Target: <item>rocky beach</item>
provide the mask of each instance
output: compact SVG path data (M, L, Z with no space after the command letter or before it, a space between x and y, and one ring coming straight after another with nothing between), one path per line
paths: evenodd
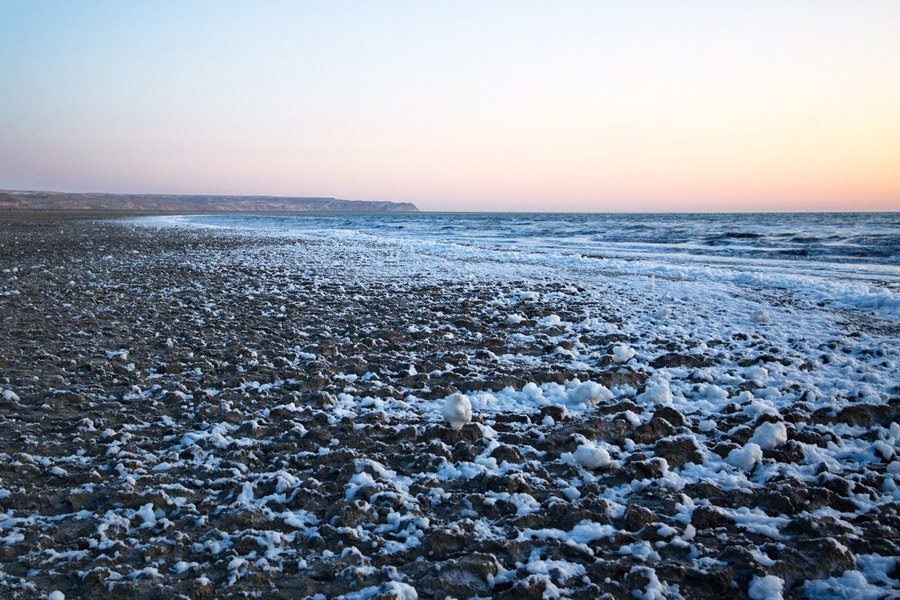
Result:
M688 271L631 272L628 262L587 255L567 266L515 262L500 250L449 256L367 237L296 236L254 231L179 226L159 220L9 213L0 219L0 597L43 598L58 590L67 598L501 598L529 599L900 598L900 322L890 303L898 292L889 286L869 292L885 301L848 306L747 277L720 282ZM441 412L456 393L471 404L471 417L456 431Z

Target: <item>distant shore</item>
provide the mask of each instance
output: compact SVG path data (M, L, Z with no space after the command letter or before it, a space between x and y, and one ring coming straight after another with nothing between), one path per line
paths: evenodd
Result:
M409 213L401 212L392 213L305 211L239 211L235 210L221 211L160 210L149 210L127 209L118 210L110 209L0 209L0 219L15 220L56 219L97 219L146 216L175 216L198 215L255 215L260 214L277 216L281 215L302 216L366 215L391 214L429 214L420 212Z
M400 202L347 200L329 197L291 197L269 196L213 195L131 194L99 193L70 193L46 191L32 191L0 190L0 210L16 209L25 210L90 210L107 211L111 210L214 213L225 212L309 213L378 213L419 212L415 204Z

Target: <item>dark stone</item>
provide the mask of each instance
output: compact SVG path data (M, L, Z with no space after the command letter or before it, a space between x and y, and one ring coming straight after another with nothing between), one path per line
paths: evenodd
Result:
M475 596L487 597L491 595L491 587L490 580L497 574L499 565L493 555L476 552L466 556L441 562L433 565L425 576L421 578L416 586L417 591L423 591L432 595L438 600L442 600L447 597L468 598Z
M657 369L666 368L675 368L679 367L696 368L701 368L709 366L713 363L708 357L695 355L690 355L675 353L669 353L660 356L650 362L650 366Z
M698 531L713 529L726 526L728 522L727 517L720 511L714 507L710 506L699 506L693 512L691 522Z
M641 425L635 429L633 438L636 443L647 444L653 443L664 437L672 436L676 431L670 422L657 414L654 414L650 421Z
M654 451L657 457L664 458L671 468L678 468L688 463L694 463L698 464L702 463L702 458L696 443L694 439L690 437L680 437L660 440L655 446Z
M635 505L630 505L626 511L625 520L625 527L630 532L637 532L641 530L648 524L659 521L657 517L651 510L644 507Z

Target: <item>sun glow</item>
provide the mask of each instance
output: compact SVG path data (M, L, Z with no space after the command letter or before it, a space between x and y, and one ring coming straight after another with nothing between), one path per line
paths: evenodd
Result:
M182 18L173 20L160 7L101 5L91 12L72 6L5 5L0 11L0 84L4 92L0 108L0 188L74 191L303 195L414 202L426 210L714 211L719 210L900 210L900 36L900 4L867 2L850 5L813 3L691 3L679 8L654 3L655 10L574 2L561 6L498 2L441 7L399 3L372 8L334 2L327 8L275 4L264 9L198 4L177 8Z

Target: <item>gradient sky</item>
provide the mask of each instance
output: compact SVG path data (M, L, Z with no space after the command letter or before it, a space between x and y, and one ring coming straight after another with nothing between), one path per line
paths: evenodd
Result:
M424 210L581 211L900 210L900 5L899 1L569 2L484 1L470 2L41 2L0 0L0 188L72 191L329 196L352 199L411 201Z

